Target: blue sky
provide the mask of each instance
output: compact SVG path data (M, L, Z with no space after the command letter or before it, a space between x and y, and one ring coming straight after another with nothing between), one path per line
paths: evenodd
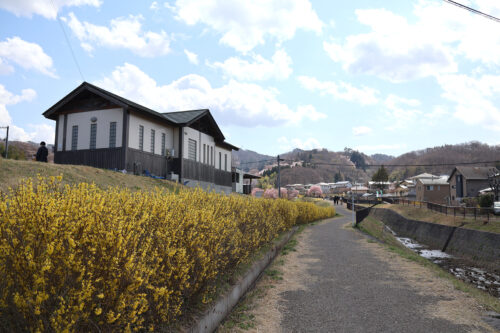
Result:
M273 155L297 148L325 148L336 151L351 147L369 154L378 153L398 155L411 150L475 140L495 145L500 143L500 24L438 0L403 1L399 0L320 1L298 0L227 0L125 1L85 0L0 0L0 126L10 125L12 139L53 142L55 123L40 115L84 80L161 112L205 108L209 108L229 142L242 148ZM462 3L500 18L500 2L496 0L461 0ZM82 79L61 27L66 33L82 73Z

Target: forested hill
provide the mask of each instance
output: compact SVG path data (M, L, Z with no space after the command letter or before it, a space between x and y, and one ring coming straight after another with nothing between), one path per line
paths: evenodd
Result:
M497 161L496 166L500 167L500 145L492 146L478 142L470 142L456 145L446 145L410 152L402 155L388 162L387 165L411 165L434 164L454 164L462 162L489 161ZM436 174L445 174L449 175L453 169L453 166L441 166L437 167L389 167L391 178L400 179L424 172ZM486 166L495 166L495 163ZM483 164L476 166L485 166Z
M247 172L253 169L262 170L267 164L271 164L273 163L268 161L275 159L275 157L267 155L262 154L249 150L240 149L239 151L233 151L233 165Z

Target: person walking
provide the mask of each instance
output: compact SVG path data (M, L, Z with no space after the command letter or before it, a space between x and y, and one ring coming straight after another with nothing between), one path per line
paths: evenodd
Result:
M46 148L46 144L43 140L40 144L40 146L36 154L36 161L43 162L48 162L47 158L48 156L48 149Z

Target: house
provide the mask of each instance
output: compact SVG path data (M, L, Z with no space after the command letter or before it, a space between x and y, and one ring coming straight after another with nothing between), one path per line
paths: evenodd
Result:
M464 197L476 197L479 195L479 191L489 187L488 176L500 172L494 167L484 167L462 166L456 166L447 180L450 185L450 191L451 203L455 205L460 203Z
M448 204L450 200L450 189L449 184L445 178L428 179L429 178L417 178L416 189L416 200L430 202L440 204Z
M261 178L260 176L256 176L252 174L246 173L240 169L233 167L232 170L232 191L236 193L245 194L250 194L252 190L252 180Z
M198 186L228 193L232 190L231 173L232 150L238 150L238 148L226 142L224 136L208 109L163 113L157 112L86 82L79 86L43 113L46 118L56 121L54 162L61 164L77 164L109 169L123 170L136 174L148 174L179 181L188 186Z
M330 193L330 185L328 183L320 182L315 185L320 187L323 194L327 194Z

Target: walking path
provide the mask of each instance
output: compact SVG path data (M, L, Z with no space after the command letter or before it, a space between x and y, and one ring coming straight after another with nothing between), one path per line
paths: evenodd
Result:
M264 278L258 285L273 283L273 288L267 288L264 296L254 302L252 313L256 319L255 331L262 332L469 332L493 332L481 319L481 309L475 301L462 292L455 290L450 281L437 277L434 273L419 265L390 252L378 243L371 242L364 236L348 227L351 212L338 205L336 210L345 217L329 220L307 228L298 238L297 251L282 257L280 269L283 273L283 280L277 282Z

